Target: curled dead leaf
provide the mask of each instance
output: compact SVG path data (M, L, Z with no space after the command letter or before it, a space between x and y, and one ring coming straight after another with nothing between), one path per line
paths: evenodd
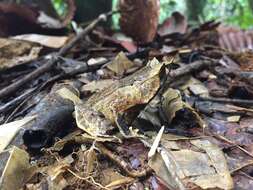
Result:
M200 127L205 128L206 125L202 119L199 115L190 105L183 101L181 95L179 91L171 88L169 88L164 94L163 93L161 105L162 103L162 110L165 115L166 119L167 117L168 122L170 122L175 118L176 114L179 110L186 109L190 111L193 115L194 116L196 121L199 125Z
M158 25L159 9L159 1L157 0L120 0L119 4L120 12L121 10L120 26L122 31L126 34L133 38L137 41L145 43L147 42L151 42L154 38L156 34Z

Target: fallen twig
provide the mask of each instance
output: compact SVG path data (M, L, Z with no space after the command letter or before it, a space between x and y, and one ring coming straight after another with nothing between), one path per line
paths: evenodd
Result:
M220 63L216 62L207 60L200 60L202 61L197 61L190 64L188 64L170 72L169 75L170 76L169 79L171 78L175 78L180 77L184 75L190 74L190 73L198 71L206 68L212 66L212 67L217 65Z
M71 174L77 178L86 182L92 185L96 185L95 186L100 188L103 189L110 190L109 188L105 187L99 183L95 181L93 177L92 176L84 177L80 176L74 172L70 169L67 169L67 171L71 173ZM92 182L89 181L90 178Z
M123 160L118 156L116 155L105 147L102 143L98 143L97 141L96 146L100 151L103 154L109 158L119 166L124 172L131 177L142 177L146 176L152 172L153 171L149 166L148 168L141 171L136 171L132 169L129 169L129 165Z
M230 140L223 136L214 134L213 137L214 137L218 139L226 142L236 147L249 156L253 158L253 154L248 151L240 146L234 142Z
M230 171L232 173L234 173L241 170L242 169L249 166L253 165L253 161L250 161L250 162L243 164L240 166Z
M243 175L253 181L253 177L246 173L242 171L239 171L240 174Z
M4 113L4 112L8 111L16 105L25 99L29 96L31 96L29 95L37 89L35 88L31 88L33 89L30 89L26 92L23 94L22 94L9 102L8 102L4 105L0 107L0 113Z
M238 99L222 98L206 97L198 97L198 100L201 101L209 101L216 102L225 103L240 104L251 106L253 105L253 100Z
M0 91L0 98L2 98L9 95L17 90L28 82L36 78L44 73L49 71L55 64L57 61L59 56L65 56L69 50L71 50L82 38L88 34L96 27L99 22L106 20L106 18L112 14L112 12L109 13L100 15L97 19L96 19L81 32L67 44L59 50L60 51L51 57L50 58L47 63L43 64L43 65L20 80L8 86L1 90Z

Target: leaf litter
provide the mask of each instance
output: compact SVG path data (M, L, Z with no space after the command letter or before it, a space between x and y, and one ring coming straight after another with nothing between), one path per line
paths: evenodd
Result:
M0 122L1 139L0 144L1 151L0 184L1 189L107 189L249 189L253 188L252 177L253 170L252 113L253 99L252 86L252 52L241 44L238 52L233 52L228 42L221 41L227 36L215 21L207 22L196 28L191 28L182 14L175 13L157 30L157 4L149 4L143 11L154 11L149 15L154 22L145 24L146 29L150 28L149 32L138 31L139 24L127 19L130 13L124 12L121 22L123 29L133 39L124 44L124 37L117 41L114 36L120 36L115 32L110 33L96 26L114 13L109 13L98 17L79 34L59 37L64 40L55 45L57 38L48 36L39 36L39 40L34 36L28 34L15 38L1 38L5 43L0 48L1 59ZM135 16L144 16L147 12L136 12ZM35 47L40 49L36 54L31 53ZM142 7L141 1L137 1L136 6ZM126 9L127 5L120 4L121 8ZM129 31L129 25L134 26Z

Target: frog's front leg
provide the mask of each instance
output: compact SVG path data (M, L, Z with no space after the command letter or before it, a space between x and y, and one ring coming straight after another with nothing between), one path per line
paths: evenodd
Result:
M132 138L132 135L131 137L130 133L128 129L128 126L124 120L122 114L115 114L115 123L118 128L120 132L123 136L125 138Z
M132 138L143 138L145 139L146 137L144 135L138 134L138 130L136 129L132 129L132 127L129 127L127 123L126 123L122 114L116 114L115 117L115 123L117 126L119 130L123 137L127 139Z

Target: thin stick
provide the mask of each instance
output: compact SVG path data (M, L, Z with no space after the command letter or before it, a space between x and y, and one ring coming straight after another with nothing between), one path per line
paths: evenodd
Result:
M203 101L209 101L216 102L225 103L240 104L249 105L249 106L253 105L253 100L237 99L221 98L205 97L198 97L198 100Z
M253 180L253 177L242 171L238 172L242 175L243 175L248 178L252 180Z
M100 151L103 154L109 158L118 165L119 165L122 170L128 175L131 177L135 178L138 177L142 177L146 176L151 173L152 173L153 170L149 167L148 168L141 171L136 171L132 169L129 169L129 167L127 163L118 156L116 155L108 149L101 143L98 143L97 141L96 146Z
M81 180L83 180L92 185L96 185L94 186L99 187L103 189L110 190L110 189L105 187L99 183L96 182L92 176L84 177L82 177L77 174L70 169L68 169L66 170L72 174L72 175ZM89 180L90 178L92 181L91 183Z
M246 154L253 158L253 154L252 154L248 151L232 141L223 136L214 134L213 136L228 143L233 145L239 149Z
M249 162L244 164L236 168L229 172L234 173L246 167L253 165L253 161L251 161Z
M171 78L175 78L183 76L191 73L194 72L204 69L210 66L212 66L212 67L217 65L220 63L208 60L200 60L202 61L197 61L187 65L181 67L175 70L172 70L169 74L169 80L171 76Z
M93 30L99 22L107 20L105 19L113 13L111 11L110 13L101 15L96 19L81 32L67 44L59 50L59 52L52 56L50 60L34 71L30 73L20 80L8 86L1 90L0 91L0 98L6 97L7 96L14 92L27 83L32 80L36 78L46 72L50 71L53 66L54 66L58 59L58 56L65 56L69 50L71 50L77 43L78 42Z
M26 92L23 94L22 94L9 102L8 102L4 105L0 107L0 113L3 113L9 110L20 102L27 98L29 96L31 96L29 95L37 89L35 88L31 88L33 89L30 89Z

